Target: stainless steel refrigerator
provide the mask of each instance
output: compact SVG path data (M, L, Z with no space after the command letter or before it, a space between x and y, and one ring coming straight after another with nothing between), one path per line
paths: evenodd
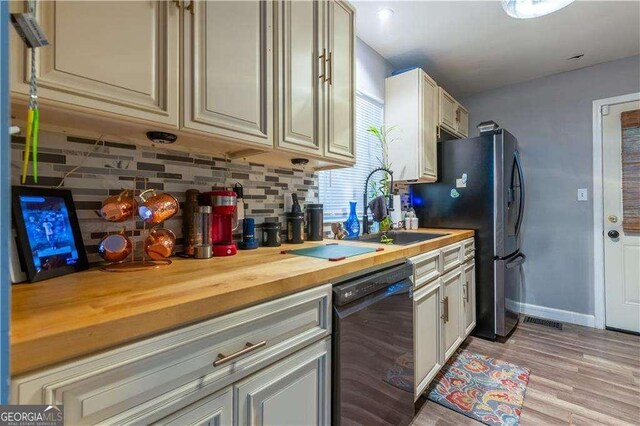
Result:
M521 231L525 205L525 188L523 171L515 137L503 129L493 128L482 133L479 137L438 142L438 182L411 186L411 199L422 227L472 229L476 231L475 243L477 323L474 335L494 340L497 336L506 336L517 325L519 304L521 297L521 266L527 257L521 252Z

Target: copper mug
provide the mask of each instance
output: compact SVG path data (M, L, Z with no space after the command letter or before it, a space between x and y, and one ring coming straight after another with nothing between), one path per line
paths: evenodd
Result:
M173 217L179 210L179 202L175 197L167 193L163 193L157 194L154 189L141 192L140 197L142 204L138 209L138 212L141 218L147 223L153 225L159 224ZM153 194L150 196L147 194Z
M144 249L146 254L153 260L161 260L170 257L173 253L176 241L176 236L170 229L154 228L149 233L144 243Z
M138 204L135 198L131 192L127 190L123 190L120 194L109 197L103 201L100 212L100 216L108 221L115 222L120 222L132 218L135 213L138 209Z
M129 256L130 256L133 250L133 245L131 240L126 236L124 232L121 233L109 234L102 238L98 246L98 254L106 261L111 263L124 261Z

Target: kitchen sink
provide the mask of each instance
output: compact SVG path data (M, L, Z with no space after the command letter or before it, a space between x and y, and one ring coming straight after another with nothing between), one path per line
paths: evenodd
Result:
M390 244L399 245L408 245L421 242L426 241L448 235L447 233L427 233L417 232L395 231L385 232L387 233L361 235L355 238L348 238L346 241L372 243L381 243L384 235L391 240Z

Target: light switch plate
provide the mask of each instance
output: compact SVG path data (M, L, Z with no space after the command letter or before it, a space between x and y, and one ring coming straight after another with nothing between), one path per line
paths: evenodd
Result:
M585 188L581 188L577 190L577 200L580 201L587 201L588 199L588 190Z

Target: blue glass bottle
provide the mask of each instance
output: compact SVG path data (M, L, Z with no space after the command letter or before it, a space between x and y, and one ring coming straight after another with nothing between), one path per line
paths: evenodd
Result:
M344 225L345 225L345 229L349 237L357 237L360 232L360 224L356 212L356 201L350 201L350 212L347 220Z

